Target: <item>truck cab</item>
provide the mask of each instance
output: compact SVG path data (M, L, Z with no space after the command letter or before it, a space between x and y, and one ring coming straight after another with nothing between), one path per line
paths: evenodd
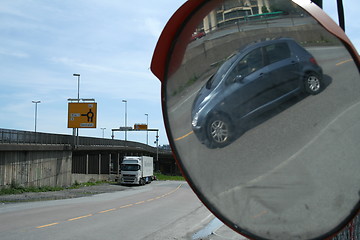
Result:
M152 157L144 156L129 156L131 157L125 156L121 165L121 184L130 184L143 185L152 181L154 177L153 176L153 159Z

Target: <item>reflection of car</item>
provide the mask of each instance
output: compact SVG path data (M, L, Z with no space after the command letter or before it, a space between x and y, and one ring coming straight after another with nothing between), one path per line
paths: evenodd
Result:
M199 39L205 36L206 35L204 31L199 31L201 32L194 32L191 37L191 41L193 41L197 39Z
M319 93L323 87L322 80L323 75L322 69L317 63L314 57L296 42L289 38L281 38L274 40L270 40L252 44L243 49L223 63L217 71L207 82L198 93L193 104L192 111L192 128L199 140L210 148L223 147L229 144L236 131L245 129L246 124L246 120L259 114L284 101L289 97L302 91L313 95Z

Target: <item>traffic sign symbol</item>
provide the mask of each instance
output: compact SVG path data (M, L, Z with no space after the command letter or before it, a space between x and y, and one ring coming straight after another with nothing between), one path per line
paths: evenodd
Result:
M97 104L98 103L68 103L68 128L96 128L97 105Z

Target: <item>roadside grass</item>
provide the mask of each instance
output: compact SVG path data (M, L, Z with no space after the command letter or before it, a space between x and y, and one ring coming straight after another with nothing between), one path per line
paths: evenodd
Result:
M177 176L165 175L160 173L156 173L153 175L155 175L157 180L164 181L168 180L173 181L185 181L185 178L182 176Z
M0 195L4 195L19 194L27 192L41 192L58 191L62 190L65 188L59 187L51 187L47 186L41 187L32 187L12 186L9 188L5 188L0 190Z
M75 182L72 186L66 187L53 187L49 186L37 187L25 187L15 183L13 183L7 188L0 189L0 195L4 195L19 194L29 192L44 192L59 191L67 189L77 189L82 187L91 186L97 185L105 183L109 183L110 182L102 181L98 181L96 182L91 182L81 183Z
M93 186L105 183L111 183L115 184L117 182L99 181L95 181L97 182L92 182L80 183L76 182L72 185L68 187L53 187L49 186L37 187L25 187L15 183L12 183L9 187L1 189L0 190L0 195L6 195L19 194L29 192L44 192L59 191L67 189L76 189L89 186ZM184 177L180 176L175 176L167 175L159 173L155 173L156 179L162 181L170 180L171 181L185 181Z

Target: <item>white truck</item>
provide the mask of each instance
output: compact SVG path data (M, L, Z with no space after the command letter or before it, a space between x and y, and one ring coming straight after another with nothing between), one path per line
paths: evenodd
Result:
M150 183L153 179L154 181L153 168L153 159L152 157L144 156L125 156L121 165L121 174L120 183L123 184L134 184L143 185L147 183Z

